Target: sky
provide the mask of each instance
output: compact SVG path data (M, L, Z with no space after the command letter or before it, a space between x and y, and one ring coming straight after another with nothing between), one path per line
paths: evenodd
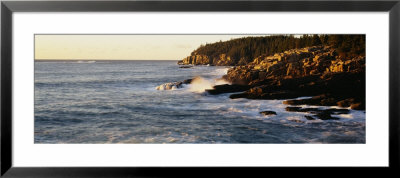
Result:
M190 55L191 52L196 49L202 44L211 43L249 36L261 36L259 35L35 35L35 59L38 60L180 60Z

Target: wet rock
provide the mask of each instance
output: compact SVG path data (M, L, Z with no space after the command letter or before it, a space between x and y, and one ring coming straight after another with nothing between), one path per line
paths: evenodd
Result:
M251 87L247 85L240 85L234 84L232 85L226 84L222 85L217 85L212 88L214 89L207 89L206 91L210 94L214 95L226 93L240 92L248 90Z
M259 113L262 114L266 116L271 115L277 115L277 113L273 111L263 111Z
M182 60L181 60L176 63L179 65L185 65L184 61Z
M330 108L332 109L327 109L323 111L328 112L332 114L337 114L335 115L340 114L349 114L350 112L350 110L346 109L340 109Z
M301 112L301 109L303 108L299 107L286 107L285 110L291 112Z
M183 87L183 84L189 84L191 83L193 79L186 79L186 80L178 82L173 82L162 84L156 87L157 90L171 90L178 89Z
M233 94L228 97L231 99L246 98L247 98L248 95L245 93L239 93L237 94Z
M194 80L192 79L187 79L183 81L182 80L182 84L189 84Z
M285 110L291 112L302 112L315 113L319 112L322 111L317 108L310 108L294 107L286 107Z
M182 87L182 82L172 82L168 83L162 84L156 87L157 90L172 90L177 89Z
M178 67L180 68L192 68L194 66L188 65L184 65L182 66Z
M283 104L292 105L312 105L329 106L333 106L337 105L337 99L333 97L332 98L330 94L324 94L316 96L315 96L309 99L303 99L289 100L283 101Z
M315 116L322 120L337 120L340 118L333 117L332 118L331 113L322 111L322 112L317 113Z
M316 119L311 116L305 115L304 117L308 120L314 120Z

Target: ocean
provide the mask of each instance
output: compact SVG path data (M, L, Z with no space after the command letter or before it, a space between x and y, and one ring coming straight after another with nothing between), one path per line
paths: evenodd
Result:
M94 143L105 144L119 143L136 144L163 143L173 144L180 143L200 143L209 144L218 143L222 144L229 143L365 143L366 116L365 111L351 110L349 114L332 115L340 120L307 120L304 116L310 114L284 111L287 105L282 104L282 100L265 100L229 99L230 94L210 95L203 91L222 81L216 80L226 73L229 67L215 66L194 66L190 68L179 68L176 61L35 61L35 105L34 140L35 144L52 143L77 143L90 144ZM181 81L195 77L201 77L201 83L184 85L184 87L171 90L157 90L156 87L165 83ZM266 116L259 113L266 110L275 111L278 115ZM338 108L340 107L308 106L318 108Z

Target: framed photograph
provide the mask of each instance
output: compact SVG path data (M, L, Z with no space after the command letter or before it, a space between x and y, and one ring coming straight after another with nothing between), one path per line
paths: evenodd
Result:
M244 167L257 167L245 175L266 172L282 172L282 168L290 169L307 168L345 168L350 171L367 173L372 170L393 171L399 167L399 122L399 32L400 8L399 1L2 1L1 6L1 175L7 177L99 177L168 176L195 171L205 175L212 171L240 173Z

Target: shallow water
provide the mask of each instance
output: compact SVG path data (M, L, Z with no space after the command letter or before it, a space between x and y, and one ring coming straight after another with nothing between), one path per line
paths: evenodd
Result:
M226 73L228 67L206 66L195 66L191 68L179 68L175 61L97 61L88 62L60 61L58 62L35 62L35 143L365 143L365 112L352 110L349 114L335 115L340 120L308 120L304 117L305 113L286 112L281 100L265 100L229 99L229 93L215 96L206 94L202 90ZM198 85L187 85L183 88L172 90L155 90L156 86L170 82L182 81L199 75L206 81ZM267 110L275 111L277 116L264 116L258 113Z

